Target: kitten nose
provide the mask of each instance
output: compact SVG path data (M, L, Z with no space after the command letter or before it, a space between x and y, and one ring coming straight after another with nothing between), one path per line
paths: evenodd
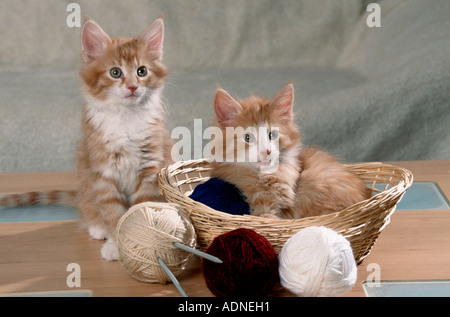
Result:
M139 87L132 85L134 86L129 86L127 87L131 92L133 95L134 93L137 89Z

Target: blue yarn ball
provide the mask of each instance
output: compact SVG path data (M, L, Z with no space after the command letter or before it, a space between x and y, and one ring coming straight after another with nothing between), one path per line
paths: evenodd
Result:
M210 207L215 210L224 212L235 215L242 215L250 213L250 208L244 197L236 186L221 179L217 178L212 178L201 184L197 185L190 197L192 199Z

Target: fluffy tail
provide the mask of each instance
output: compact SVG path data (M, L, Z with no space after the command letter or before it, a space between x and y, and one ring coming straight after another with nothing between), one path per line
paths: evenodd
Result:
M16 194L3 195L0 199L0 206L9 207L31 206L34 205L53 205L76 206L76 200L77 192L74 190L69 191L57 190L50 190L52 191L34 192L30 192L26 193Z

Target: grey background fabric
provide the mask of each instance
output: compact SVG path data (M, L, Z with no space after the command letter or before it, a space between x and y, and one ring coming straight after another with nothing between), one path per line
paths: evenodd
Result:
M80 43L81 28L69 28L66 23L68 3L75 2L81 6L81 15L95 19L110 36L137 36L156 18L163 15L165 23L164 61L169 70L163 99L168 109L168 128L183 126L193 130L195 118L203 118L203 129L211 122L214 91L218 85L237 98L244 98L252 94L270 98L289 81L293 81L295 88L295 114L306 144L319 146L349 162L366 161L450 159L450 0L394 0L378 1L381 7L381 28L369 28L366 23L368 0L126 0L65 1L57 0L0 1L0 172L75 170L75 148L81 134L80 125L82 99L79 89Z

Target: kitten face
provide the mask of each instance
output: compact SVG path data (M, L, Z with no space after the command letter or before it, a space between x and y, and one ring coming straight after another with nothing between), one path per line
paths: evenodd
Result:
M280 163L288 163L292 158L297 156L300 138L297 128L293 121L292 109L293 103L293 84L288 84L271 100L255 97L237 102L227 93L220 88L216 92L214 104L216 125L222 129L224 137L222 152L225 161L230 162L243 163L252 168L256 168L263 173L274 173Z
M279 161L279 128L266 124L262 124L258 126L250 126L226 127L224 134L224 141L223 151L219 158L224 157L226 162L233 162L241 164L246 164L254 168L258 168L261 172L268 173L272 172L278 167Z
M88 20L83 27L82 36L82 53L83 65L81 73L85 89L93 98L110 103L119 103L125 106L138 105L147 102L154 92L162 87L166 71L165 67L161 64L163 36L163 20L158 19L137 38L128 39L124 38L111 39L95 22Z

